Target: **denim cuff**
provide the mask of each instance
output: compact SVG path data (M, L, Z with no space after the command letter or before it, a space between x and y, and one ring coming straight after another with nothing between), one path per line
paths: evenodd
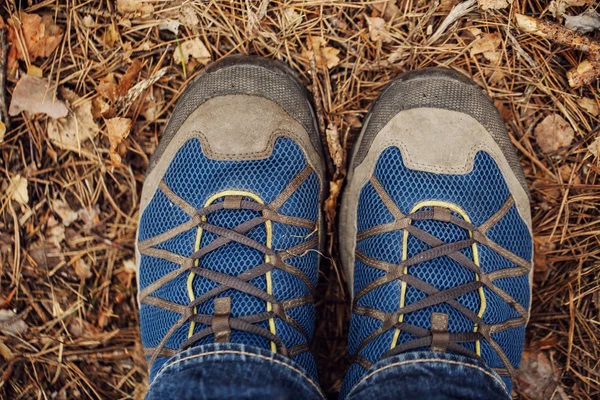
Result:
M221 399L226 398L247 399L258 398L267 396L276 399L301 398L306 399L321 399L325 398L319 387L300 366L290 359L270 351L250 346L228 343L218 343L195 347L182 352L167 361L162 367L149 387L146 400L171 398L184 399Z
M423 351L415 351L394 356L379 362L372 366L364 377L355 385L346 398L350 400L369 399L435 399L445 400L458 399L470 400L481 399L506 400L512 398L501 377L491 369L481 360L455 354Z

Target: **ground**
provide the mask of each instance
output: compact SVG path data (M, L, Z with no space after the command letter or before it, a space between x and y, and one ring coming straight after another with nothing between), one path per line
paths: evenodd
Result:
M139 342L134 249L139 197L146 167L179 94L207 63L235 53L257 54L287 62L312 91L323 137L327 143L332 194L327 206L330 240L335 230L335 196L343 185L348 152L369 106L389 80L403 71L432 66L450 67L474 79L498 106L520 156L531 191L536 254L532 314L528 329L526 354L515 395L524 398L592 399L600 396L600 244L599 235L600 171L598 163L599 83L571 88L566 74L587 58L585 53L520 30L514 25L517 13L561 23L557 3L534 0L495 1L501 8L484 10L487 1L468 1L472 7L451 24L442 24L458 1L392 0L346 2L333 0L294 1L208 0L167 1L161 0L6 0L0 12L8 28L9 59L2 68L7 78L0 109L14 101L24 101L26 112L15 111L5 135L0 124L0 370L0 399L92 398L97 399L142 398L147 373ZM334 241L330 241L318 288L318 323L314 348L324 390L332 397L338 392L345 369L349 300ZM595 1L559 0L571 16L582 12ZM23 78L25 72L51 83L50 89L35 90L40 80Z

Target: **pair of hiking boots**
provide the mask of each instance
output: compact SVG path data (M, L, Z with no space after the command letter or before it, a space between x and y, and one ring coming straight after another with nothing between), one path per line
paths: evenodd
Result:
M426 69L402 74L389 84L366 116L349 165L348 180L342 196L338 236L343 264L353 299L348 351L353 362L343 384L342 396L355 386L374 363L397 354L418 350L450 352L481 359L500 376L510 394L512 377L521 359L530 304L532 242L528 190L519 163L498 111L478 87L459 73L444 69ZM166 361L185 349L209 343L239 343L276 352L294 361L312 380L317 380L317 369L309 348L314 332L314 293L318 277L319 250L323 242L322 206L327 184L321 144L309 96L288 66L275 61L245 56L232 56L210 66L183 92L150 163L141 198L137 250L141 333L152 381Z

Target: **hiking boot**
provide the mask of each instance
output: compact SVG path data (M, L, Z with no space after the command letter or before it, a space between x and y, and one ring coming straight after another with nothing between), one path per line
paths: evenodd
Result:
M277 353L291 359L316 381L316 366L308 347L314 332L313 290L317 282L322 193L325 180L322 153L312 108L306 92L289 68L278 62L247 56L232 56L210 66L182 93L149 166L142 193L136 250L138 271L141 334L152 382L166 361L187 349L218 343L239 344Z
M370 111L354 150L340 215L341 254L353 297L353 310L349 338L349 352L353 361L343 385L341 397L345 396L361 381L372 366L382 360L416 351L447 352L477 359L496 372L507 391L511 393L511 379L521 360L531 299L532 243L529 195L523 173L499 113L480 88L457 72L444 69L424 69L399 76L384 91Z

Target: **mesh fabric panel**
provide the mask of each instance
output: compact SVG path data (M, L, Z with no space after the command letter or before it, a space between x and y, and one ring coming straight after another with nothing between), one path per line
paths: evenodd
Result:
M271 157L261 160L235 161L215 161L204 156L198 139L191 139L182 146L173 159L163 178L168 187L192 206L201 208L212 195L227 190L246 191L256 194L267 204L274 200L306 166L304 153L290 138L280 138L275 142ZM230 242L200 257L198 264L202 268L236 276L265 262L265 255L259 251L236 242ZM158 189L141 217L139 239L143 240L167 231L189 220L188 216ZM140 314L144 347L156 347L170 328L182 315L142 303ZM281 207L287 215L316 220L318 216L319 180L313 172ZM311 230L272 222L272 248L282 251L311 239ZM299 278L279 270L272 270L273 295L280 301L309 294L307 287ZM231 297L231 317L239 317L266 311L266 302L244 293L230 288L216 297ZM140 272L140 288L145 287L180 266L173 263L144 255L141 259ZM206 218L208 224L230 229L262 215L257 211L224 209L210 214ZM189 273L183 273L154 292L153 296L184 305L190 302L187 284ZM195 227L155 246L188 257L195 251L198 229ZM318 254L313 250L285 261L301 269L316 284ZM276 319L276 333L288 347L306 342L306 338L282 320ZM314 328L314 305L308 305L289 310L290 314L312 335ZM233 330L230 341L268 349L272 348L268 340L249 333ZM195 298L219 285L215 282L196 275L191 283ZM188 337L190 322L177 329L167 342L167 347L176 350ZM267 226L263 223L250 230L246 236L260 243L267 244ZM311 354L297 356L301 366L316 378L316 369ZM197 313L211 315L214 311L214 298L197 306ZM200 244L201 249L220 237L203 229ZM249 283L262 290L268 290L265 275L252 279ZM214 339L211 334L194 345L211 343ZM207 325L196 324L195 333L200 332ZM269 330L268 320L256 324ZM151 380L158 370L158 363L151 370ZM219 198L212 203L222 202L224 198Z
M483 152L476 153L472 171L462 175L444 175L412 170L405 168L399 148L392 147L383 151L375 167L374 174L386 192L402 213L409 214L416 204L430 200L438 200L457 205L464 210L474 224L479 225L486 221L499 210L509 196L509 190L500 171L492 157ZM474 281L475 274L445 255L444 256L409 267L408 273L441 290L447 289ZM491 231L490 238L526 259L531 257L531 238L523 221L514 206ZM356 249L376 259L396 263L401 260L403 235L402 230L378 235L357 242ZM389 212L368 182L361 192L358 208L358 231L392 221ZM404 321L428 329L432 312L442 312L449 315L449 332L473 332L474 323L448 304L440 304L405 315ZM399 306L399 282L391 282L375 290L358 300L359 304L389 312L397 310ZM447 243L468 239L470 232L453 224L439 221L412 221L414 225ZM486 323L503 322L518 315L513 308L488 289L484 289L487 304L483 317ZM525 277L499 279L498 285L524 306L529 307L529 278ZM512 263L495 253L488 247L477 244L480 266L486 272L515 267ZM349 352L356 351L361 339L372 333L377 327L365 318L353 315L350 330ZM501 334L500 345L513 361L521 358L523 339L521 333L511 329ZM355 261L355 294L369 283L382 276L383 272ZM377 361L391 344L378 339L375 344L368 346L360 353L371 361ZM475 291L456 298L460 303L476 313L480 311L481 303L479 292ZM347 393L366 371L353 364L344 382L342 393ZM431 248L427 244L409 234L407 244L407 254L408 258ZM499 357L488 344L481 342L481 357L492 366L496 367ZM426 294L408 284L404 303L408 305L426 297ZM401 331L397 344L404 343L414 339L410 334ZM467 257L473 260L473 249L469 247L460 251ZM464 347L474 351L475 343L463 343Z

